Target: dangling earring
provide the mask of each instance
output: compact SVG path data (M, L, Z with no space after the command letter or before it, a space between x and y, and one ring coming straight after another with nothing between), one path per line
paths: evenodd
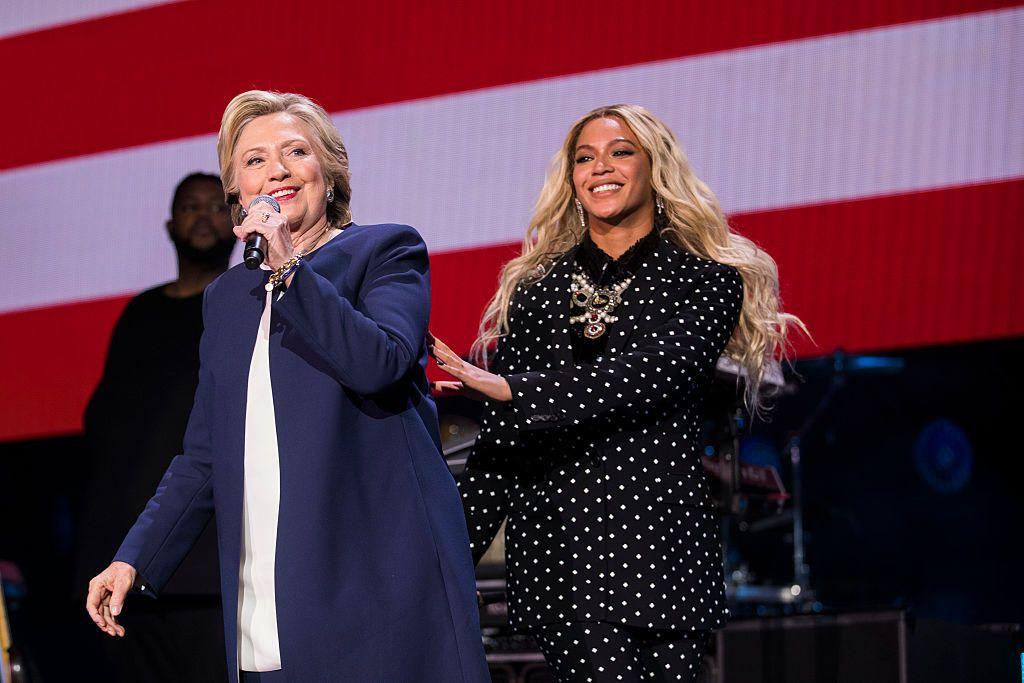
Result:
M328 204L329 203L333 202L334 197L334 193L333 188L328 188L326 195Z
M583 206L582 205L578 198L574 199L576 208L579 217L579 221L582 229L586 230L587 228Z
M663 214L665 207L663 199L657 194L655 198L656 202L657 213L659 216Z

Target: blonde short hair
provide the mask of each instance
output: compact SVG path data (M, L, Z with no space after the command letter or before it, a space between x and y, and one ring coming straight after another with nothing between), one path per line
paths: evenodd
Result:
M234 97L227 106L222 117L217 146L221 177L226 199L237 225L240 220L241 207L236 172L232 160L243 128L254 119L268 114L287 113L304 122L313 133L311 144L323 170L327 186L333 189L334 196L327 206L327 221L333 227L341 227L351 221L351 187L348 154L341 137L325 110L309 98L298 94L256 90L250 90Z

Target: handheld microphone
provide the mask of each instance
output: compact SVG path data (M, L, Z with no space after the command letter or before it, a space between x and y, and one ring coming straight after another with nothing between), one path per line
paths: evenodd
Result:
M251 233L246 242L243 257L246 267L251 270L258 269L266 258L267 248L267 239L259 233ZM247 210L243 213L247 215L258 203L266 203L276 213L280 213L280 203L271 196L263 194L255 197L249 204Z

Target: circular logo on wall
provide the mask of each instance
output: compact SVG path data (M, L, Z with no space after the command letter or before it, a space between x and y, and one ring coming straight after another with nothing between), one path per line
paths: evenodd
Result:
M958 492L967 486L971 478L973 467L973 451L967 433L959 426L948 419L938 419L929 423L921 430L914 444L914 460L917 471L929 486L937 492L946 494Z

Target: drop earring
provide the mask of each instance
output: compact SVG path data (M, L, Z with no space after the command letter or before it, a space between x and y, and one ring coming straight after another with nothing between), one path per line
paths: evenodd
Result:
M580 224L582 229L585 230L587 229L584 210L582 205L578 198L574 199L576 208L578 215Z
M665 208L663 199L658 195L656 195L655 200L657 211L657 213L659 216L663 214Z

